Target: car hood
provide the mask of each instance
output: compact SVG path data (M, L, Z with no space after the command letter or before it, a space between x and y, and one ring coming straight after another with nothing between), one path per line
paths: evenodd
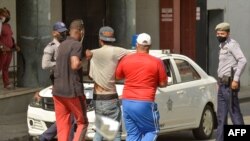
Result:
M85 83L83 84L84 86L84 92L86 96L87 99L93 99L93 88L94 84L92 83ZM39 94L42 97L52 97L52 86L49 86L45 88L40 91ZM118 95L119 96L123 95L122 94L123 89L124 85L120 84L117 84L116 87Z

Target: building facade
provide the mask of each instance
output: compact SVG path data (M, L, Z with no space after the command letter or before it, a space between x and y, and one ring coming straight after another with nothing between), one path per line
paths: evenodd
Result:
M246 26L249 24L246 17L243 26L239 25L235 19L240 18L237 14L244 13L244 9L248 11L249 4L240 4L231 0L211 0L207 1L203 0L115 0L24 0L20 1L14 0L0 0L1 7L5 6L10 9L12 17L11 23L17 40L22 52L17 54L18 70L18 85L28 87L49 85L48 72L41 69L41 60L44 48L51 39L51 26L57 21L62 21L69 25L72 20L78 18L83 19L86 29L85 39L83 43L84 47L91 49L99 47L98 42L98 31L101 26L106 25L112 26L115 30L115 35L117 39L116 45L129 49L132 47L131 42L133 35L143 32L149 33L152 37L152 49L169 49L174 53L178 53L186 55L194 60L206 71L210 74L216 77L216 53L218 42L216 42L213 27L219 21L227 20L231 23L233 35L240 43L244 51L248 51L247 45L249 40L243 40L248 36L243 31L239 32L238 28L243 30L250 28ZM250 73L248 65L243 75L242 85L249 85L250 81L248 75Z

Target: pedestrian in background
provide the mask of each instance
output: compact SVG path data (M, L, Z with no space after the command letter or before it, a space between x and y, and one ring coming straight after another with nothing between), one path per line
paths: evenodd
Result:
M218 24L215 28L217 38L220 44L219 45L220 49L219 54L219 63L217 72L218 74L218 83L219 87L218 92L218 102L217 117L218 123L217 134L216 141L224 141L224 125L227 125L228 116L228 112L234 125L244 125L244 120L240 108L239 104L238 93L240 89L240 78L245 68L247 61L240 47L239 43L230 37L230 27L229 23L225 22Z
M99 34L99 43L101 47L95 50L91 50L92 56L90 63L90 70L89 75L94 81L94 93L93 97L94 101L95 114L98 115L108 117L117 121L121 123L121 111L120 104L115 84L115 71L118 63L121 58L129 53L129 51L123 48L115 46L112 46L112 44L115 40L114 31L110 26L100 27ZM104 140L100 133L96 132L93 141L100 141ZM120 132L119 130L116 136L115 141L121 141L121 135L122 129L120 126Z
M4 88L9 89L13 88L13 84L12 86L9 79L9 70L10 64L12 59L13 51L19 51L20 49L15 43L13 36L13 33L10 24L8 23L10 20L10 13L8 9L4 8L0 8L0 18L1 24L0 43L0 71L2 71L2 76L4 87Z
M83 48L81 42L80 42L84 36L84 25L82 20L78 19L71 22L69 30L69 36L65 41L60 44L58 51L58 55L56 59L56 63L54 75L54 83L52 91L55 108L56 119L57 133L58 141L69 141L69 135L72 125L70 121L71 112L74 116L76 121L77 127L76 131L74 135L73 141L85 141L85 135L87 131L88 122L87 115L87 111L86 98L84 94L83 83L83 76L82 63L83 55L82 50Z
M123 114L127 135L126 141L156 141L160 129L159 126L159 119L160 117L157 105L154 101L155 101L155 95L157 87L167 87L167 77L164 65L162 61L158 58L149 55L149 51L151 44L151 36L145 33L143 33L138 35L137 40L136 49L136 53L126 56L122 59L118 65L116 72L116 79L124 79L124 87L122 96Z

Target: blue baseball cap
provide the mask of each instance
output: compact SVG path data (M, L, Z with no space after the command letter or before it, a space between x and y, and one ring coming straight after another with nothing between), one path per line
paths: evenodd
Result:
M62 22L56 22L53 26L53 30L55 31L62 32L67 31L67 29L64 23Z

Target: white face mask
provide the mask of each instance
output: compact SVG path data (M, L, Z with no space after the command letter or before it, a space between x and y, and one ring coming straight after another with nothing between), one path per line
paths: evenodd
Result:
M4 23L6 19L6 17L2 17L1 20L2 23Z

